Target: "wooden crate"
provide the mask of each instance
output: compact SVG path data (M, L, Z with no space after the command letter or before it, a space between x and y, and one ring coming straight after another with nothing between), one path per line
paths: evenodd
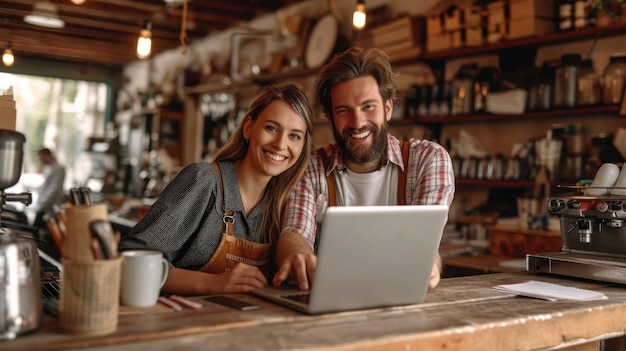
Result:
M527 17L525 18L517 19L509 21L509 32L507 36L508 39L513 39L527 37L544 35L549 34L555 32L556 25L554 21L548 20L532 17Z
M440 35L429 36L426 45L428 52L432 52L451 49L452 47L452 33L444 33Z
M424 40L424 29L425 23L423 17L415 16L404 16L386 24L373 28L371 32L372 43L374 47L381 49L387 52L393 52L418 47L422 47Z
M510 19L513 20L531 17L536 17L550 20L554 20L555 5L553 0L510 0Z

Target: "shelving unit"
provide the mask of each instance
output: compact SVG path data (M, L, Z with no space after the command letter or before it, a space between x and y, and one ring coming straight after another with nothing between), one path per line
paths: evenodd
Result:
M595 114L617 113L619 109L619 105L601 105L597 106L580 107L565 109L555 109L540 111L531 111L518 115L510 115L490 114L486 113L480 114L474 114L447 116L420 116L416 117L415 121L420 124L427 125L436 125L448 123L469 123L492 122L507 122L517 120L529 120L547 118L561 117L565 118L573 116Z
M434 66L441 65L447 60L492 53L504 55L523 51L526 58L535 56L537 48L553 45L598 38L604 38L626 34L626 23L620 23L609 26L588 28L582 30L567 32L559 32L548 35L510 40L474 47L468 47L432 52L424 52L419 56L392 62L397 67L409 66L421 62ZM462 123L501 123L540 120L548 118L565 119L574 116L597 115L617 115L620 106L611 105L609 106L594 106L538 111L531 111L518 115L478 114L447 116L418 116L414 118L395 119L390 121L390 125L400 127L418 125L424 126L432 130L435 136L440 135L443 127L447 125ZM315 76L318 70L314 69L294 69L273 74L264 74L252 76L240 81L233 82L228 79L187 88L186 93L192 95L210 94L223 92L237 94L253 90L276 81L281 81L296 78ZM532 185L532 181L502 181L458 179L459 184L469 184L500 187L527 187ZM315 120L315 125L323 125L328 123L326 119Z

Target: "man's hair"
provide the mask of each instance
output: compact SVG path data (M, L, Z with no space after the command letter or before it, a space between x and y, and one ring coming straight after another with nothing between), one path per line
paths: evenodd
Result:
M38 155L42 155L53 156L53 155L52 151L48 148L42 148L38 150Z
M333 57L327 65L323 67L317 79L316 86L317 95L323 112L332 120L332 106L331 91L334 86L340 83L361 77L371 76L377 81L382 99L383 103L389 100L393 101L396 97L396 86L395 79L397 75L393 70L388 56L384 51L377 49L365 49L353 47Z

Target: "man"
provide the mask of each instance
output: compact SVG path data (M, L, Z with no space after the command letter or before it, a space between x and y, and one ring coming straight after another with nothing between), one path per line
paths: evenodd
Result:
M56 204L60 205L64 202L65 198L63 185L65 180L65 170L64 166L58 163L52 151L47 148L43 148L38 151L38 155L43 165L44 183L39 187L37 201L35 206L36 216L33 226L40 227L46 226L43 217L46 214L54 214L53 207Z
M335 143L312 152L309 167L292 192L285 225L277 243L276 256L278 270L273 280L273 285L279 285L288 278L296 279L301 290L308 290L316 265L316 257L313 250L315 239L316 224L315 217L320 200L327 199L332 204L347 206L362 205L399 205L403 204L420 205L442 204L451 206L455 190L453 170L449 154L442 146L430 141L411 139L403 154L400 141L388 133L388 122L391 117L396 89L394 72L386 54L380 50L352 48L334 57L321 71L316 84L318 97L323 110L332 123ZM441 260L438 255L432 270L429 286L433 288L440 282Z

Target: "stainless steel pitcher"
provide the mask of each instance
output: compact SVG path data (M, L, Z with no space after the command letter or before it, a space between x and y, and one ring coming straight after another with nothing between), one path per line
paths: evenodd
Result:
M40 269L39 258L35 241L30 239L18 239L14 233L5 229L0 229L0 340L7 340L14 339L19 335L37 329L41 323L42 311Z

